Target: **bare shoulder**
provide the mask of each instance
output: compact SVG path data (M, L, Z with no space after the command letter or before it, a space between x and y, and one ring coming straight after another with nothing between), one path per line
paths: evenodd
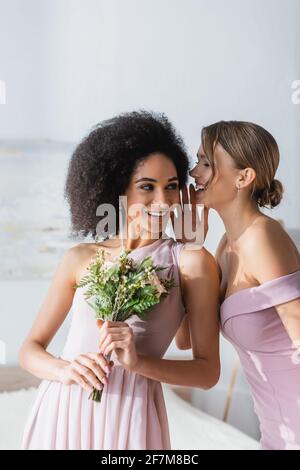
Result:
M64 254L64 258L70 262L77 262L83 259L89 254L93 252L92 247L93 244L87 243L80 243L78 244L73 246L66 250Z
M88 266L96 254L97 250L97 245L93 243L80 243L69 248L64 254L63 260L62 262L66 269L72 272L77 283L80 280L86 272Z
M248 250L250 255L254 255L265 251L266 253L276 251L278 256L282 256L284 253L297 251L297 250L293 242L279 221L263 215L264 216L258 218L255 222L247 231L244 238L244 243L243 250Z
M89 243L85 242L77 244L68 250L67 257L69 257L76 273L76 277L77 283L87 272L88 267L95 257L99 249L104 249L106 259L112 259L119 254L120 246L120 242L117 240L106 240L100 243Z
M215 271L217 274L217 265L214 256L208 251L203 247L200 249L193 250L184 248L181 252L179 267L182 274L188 275L189 277L193 277L206 274L210 272L214 273Z
M300 268L300 257L297 248L288 234L284 229L279 221L266 216L258 217L256 222L251 226L244 237L242 249L248 264L250 265L254 277L261 283L290 273Z

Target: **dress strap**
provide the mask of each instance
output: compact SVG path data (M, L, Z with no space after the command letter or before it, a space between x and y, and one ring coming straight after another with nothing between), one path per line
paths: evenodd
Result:
M182 250L185 246L185 244L180 242L174 242L174 243L172 246L172 253L174 265L175 263L179 268L180 256Z
M294 300L300 297L300 270L265 282L259 286L243 289L231 295L222 303L221 307L223 323L231 317L245 313L257 312L263 310Z

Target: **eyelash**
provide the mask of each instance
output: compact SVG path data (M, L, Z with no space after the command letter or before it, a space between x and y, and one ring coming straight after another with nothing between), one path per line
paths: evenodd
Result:
M206 167L210 167L210 165L211 164L207 163L202 164ZM200 162L201 161L195 160L196 165L198 165Z
M150 184L148 185L139 186L141 187L138 189L142 189L148 191L153 189L154 187L153 185ZM172 186L172 187L168 189L170 190L175 190L179 187L178 186L177 184L173 184L168 186ZM147 188L151 188L152 189L147 189Z

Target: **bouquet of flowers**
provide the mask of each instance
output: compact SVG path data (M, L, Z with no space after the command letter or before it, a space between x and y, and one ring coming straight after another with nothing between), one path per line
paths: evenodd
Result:
M105 253L103 249L98 249L95 259L91 263L88 268L88 272L75 287L83 287L87 286L84 296L87 302L95 312L95 318L107 321L119 321L123 322L133 315L139 315L137 316L145 321L146 317L145 312L162 300L169 292L172 287L176 286L173 278L159 278L157 273L167 268L155 266L151 257L149 256L140 261L135 261L129 257L130 250L124 250L119 257L115 259L115 262L107 262L105 259ZM103 393L95 388L89 398L99 402Z

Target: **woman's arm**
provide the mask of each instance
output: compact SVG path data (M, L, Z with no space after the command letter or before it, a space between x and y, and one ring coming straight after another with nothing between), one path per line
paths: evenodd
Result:
M136 354L131 328L125 323L114 324L107 322L100 329L100 347L104 355L115 349L119 359L125 368L144 376L165 383L196 387L207 389L215 385L219 378L220 371L219 348L219 322L218 318L219 308L219 283L217 266L212 255L203 248L195 252L183 249L181 254L180 265L181 282L185 306L190 327L190 332L193 355L193 360L170 360Z
M186 313L175 336L175 342L178 349L183 350L191 349L191 340L190 336L189 321L188 316Z
M78 251L75 247L68 250L64 255L57 269L47 294L42 304L39 312L30 331L21 348L19 354L19 361L21 366L34 375L42 379L57 380L59 376L59 372L62 366L66 365L66 361L54 357L46 351L47 347L66 317L70 309L75 291L74 287L76 270L76 263L78 256Z
M88 389L87 384L83 382L79 376L85 372L88 378L96 382L88 370L89 366L88 361L97 360L96 358L81 357L77 364L70 367L70 362L55 357L46 351L47 347L66 317L71 307L75 290L74 286L76 282L76 273L84 255L85 248L80 244L68 250L65 254L56 271L47 294L44 300L37 317L32 327L19 352L19 362L22 368L28 371L32 374L42 379L58 381L68 384L77 382Z
M180 350L184 350L191 349L191 342L189 322L188 315L185 315L177 332L175 338L176 345ZM222 275L221 270L219 264L220 258L226 243L226 234L224 234L218 245L216 252L215 259L216 259L219 276L219 280L221 281Z

